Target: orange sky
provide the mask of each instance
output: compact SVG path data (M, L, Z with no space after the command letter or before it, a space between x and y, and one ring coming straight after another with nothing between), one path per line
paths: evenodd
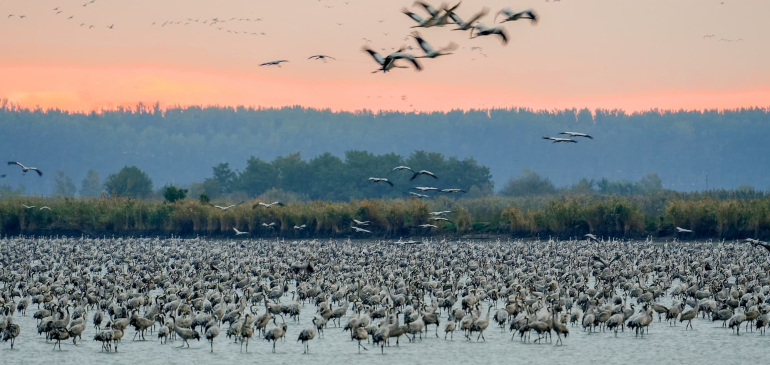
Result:
M466 18L486 6L493 10L481 21L490 26L497 11L506 6L535 9L542 19L536 27L522 21L504 24L512 40L506 47L494 38L467 39L469 34L451 31L454 25L420 30L423 36L437 48L453 41L461 46L452 56L422 61L425 71L399 69L387 74L370 74L378 65L361 50L365 36L376 50L414 44L413 40L403 41L413 22L399 11L403 5L423 15L410 1L392 0L226 0L98 0L84 7L87 0L5 0L0 5L0 50L0 97L27 107L39 106L79 111L159 101L162 105L208 104L267 106L299 105L337 110L392 109L419 111L500 107L528 107L536 109L583 107L633 110L728 108L748 106L770 106L770 24L763 19L770 10L770 0L713 1L709 0L587 0L537 1L465 0L456 12ZM201 22L213 19L248 18L262 21L230 21L210 26ZM319 52L338 58L327 63L306 60ZM282 67L257 67L260 63L276 59L291 60ZM161 27L166 20L183 22Z

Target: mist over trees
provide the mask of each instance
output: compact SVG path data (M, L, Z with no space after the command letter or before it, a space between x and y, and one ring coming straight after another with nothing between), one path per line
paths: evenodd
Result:
M487 166L498 189L527 167L559 188L593 180L594 189L624 191L643 187L604 185L603 181L638 181L648 173L656 171L664 188L685 191L726 188L731 190L745 184L764 190L770 187L770 146L761 139L770 132L769 109L743 109L734 111L678 112L659 111L631 114L616 111L577 109L538 111L523 109L414 114L410 113L335 112L294 107L275 109L212 107L161 108L157 105L82 114L53 110L29 110L0 101L0 122L4 127L0 140L0 153L4 158L21 161L51 172L38 179L3 167L5 192L10 193L23 185L27 194L51 194L56 184L55 171L61 170L78 182L92 170L104 177L126 166L138 166L159 187L168 184L185 187L197 182L216 190L212 178L224 189L235 189L249 196L261 194L271 185L293 192L310 183L308 196L324 199L340 196L331 180L340 170L355 165L356 157L347 156L345 151L364 151L386 161L418 151L430 151L462 161L473 157L479 166ZM595 140L580 139L578 144L552 144L539 138L545 135L553 136L563 131L589 132ZM230 163L221 176L210 169L222 163ZM234 181L241 178L253 182L251 186L239 185ZM317 170L311 181L300 171ZM87 190L81 188L79 195L93 195L97 189Z

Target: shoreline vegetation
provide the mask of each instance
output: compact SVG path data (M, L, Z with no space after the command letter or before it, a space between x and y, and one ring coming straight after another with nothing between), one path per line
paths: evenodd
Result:
M503 235L513 237L570 238L592 233L598 237L613 238L677 237L681 239L708 238L723 239L770 238L770 199L764 195L746 197L729 190L697 193L662 192L653 194L624 196L591 194L563 196L558 195L519 197L452 198L441 196L431 199L393 199L351 200L347 202L297 201L267 208L257 205L258 201L269 202L265 199L248 200L234 208L224 211L197 200L189 199L172 202L115 197L79 198L12 197L0 200L0 234L6 236L24 235L45 236L61 235L124 236L236 237L233 228L250 233L239 237L264 238L272 237L295 238L376 238L397 239L401 237L458 236L473 234ZM372 222L365 228L372 233L357 233L352 230L353 219ZM430 211L450 210L446 217L452 222L430 220ZM677 236L675 226L692 229L694 233ZM435 224L438 228L419 228L423 224ZM276 223L273 229L262 224ZM294 228L305 224L304 230Z

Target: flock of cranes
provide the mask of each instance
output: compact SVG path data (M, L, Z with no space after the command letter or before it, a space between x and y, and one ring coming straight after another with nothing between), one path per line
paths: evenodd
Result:
M205 340L209 352L232 351L250 353L249 341L260 338L270 342L270 352L295 351L284 338L302 343L302 352L311 352L310 342L324 342L330 337L357 342L350 351L367 351L370 343L382 352L398 353L401 337L430 355L433 341L451 341L457 331L463 341L485 342L490 331L510 331L510 341L562 344L577 335L590 342L617 336L643 337L669 325L669 336L683 336L692 331L741 335L755 331L762 335L768 326L770 307L770 274L762 268L768 264L768 253L740 242L668 242L604 240L593 237L584 240L432 241L421 245L388 247L385 241L313 240L303 241L229 240L134 238L0 238L0 333L15 351L29 351L31 341L82 352L78 340L89 339L102 343L102 351L128 353L149 347L132 342L157 336L159 344L192 347L194 340ZM38 338L28 335L20 342L20 333L37 334Z
M489 13L489 8L484 8L465 21L456 13L462 1L451 7L443 3L440 10L423 1L415 1L413 5L422 7L427 13L426 18L406 8L402 8L402 12L417 23L411 28L422 28L441 27L452 24L456 25L455 31L468 31L470 39L486 36L499 36L504 45L508 43L509 37L505 29L501 26L488 27L481 23L480 19ZM397 65L397 60L405 60L411 63L416 71L422 70L422 65L418 62L418 58L436 58L440 56L449 55L459 46L453 42L446 46L438 49L433 48L416 30L410 36L415 39L424 55L418 56L405 52L406 48L402 46L396 51L384 56L366 45L362 48L379 64L379 68L371 73L387 72L395 68L407 68L407 66ZM535 25L539 18L533 10L527 10L520 12L514 12L510 8L506 8L497 13L505 15L501 23L525 19L529 20ZM364 38L365 42L370 43L368 39Z

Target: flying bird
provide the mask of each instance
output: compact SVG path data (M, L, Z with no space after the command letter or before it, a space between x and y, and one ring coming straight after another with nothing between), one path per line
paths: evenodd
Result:
M676 229L678 233L692 233L693 231L688 229L682 228L677 226Z
M114 24L109 25L111 26L106 26L108 27L106 28L113 29L114 25Z
M598 238L594 235L589 233L589 234L584 235L585 238L589 240L598 241Z
M453 12L449 15L458 26L458 28L451 30L455 31L458 30L460 31L471 30L474 28L474 24L482 17L489 13L489 8L484 7L479 13L474 15L466 22L460 17L455 13Z
M451 223L453 223L452 221L447 218L443 217L431 217L430 220L439 221L443 221Z
M419 199L423 199L430 198L430 196L413 192L409 192L407 193Z
M370 221L361 221L354 219L353 218L353 222L358 225L361 226L366 226L370 224Z
M568 135L571 137L582 137L586 138L593 139L593 137L589 135L584 133L572 132L561 132L560 135Z
M398 166L394 168L393 168L390 173L395 172L393 171L398 171L407 170L413 173L415 172L410 168L406 166Z
M330 56L324 55L314 55L310 57L307 59L323 60L324 63L328 62L325 60L327 59L336 60L336 59Z
M405 8L402 8L401 12L408 16L418 23L417 25L410 27L413 28L422 27L426 28L430 27L435 26L435 17L433 17L426 19L423 18L419 15L412 12Z
M422 224L418 226L421 228L439 228L435 225L429 224Z
M458 46L456 43L452 42L448 45L438 50L434 50L432 46L423 39L418 32L416 31L411 34L415 39L420 47L424 51L425 55L416 58L435 58L440 56L453 54L450 51L456 50Z
M280 64L284 62L290 62L287 60L275 60L277 61L272 61L263 63L259 65L260 67L263 66L272 66L274 65L280 67L282 66Z
M421 170L418 172L414 173L410 181L416 179L418 176L423 175L429 176L435 179L438 179L436 175L433 173L429 171L425 170Z
M407 190L417 190L422 192L433 191L439 191L439 189L434 187L414 187Z
M269 209L270 208L273 206L277 205L280 206L284 206L284 204L277 201L274 202L269 204L267 204L263 202L259 202L259 203L254 205L253 208L255 208L259 206L262 206Z
M408 68L405 66L396 65L395 61L399 59L405 59L411 62L414 66L416 71L420 71L422 69L420 65L414 57L414 56L402 52L403 48L397 51L390 54L386 57L382 57L379 53L367 47L364 47L363 50L369 53L376 62L380 65L379 69L372 72L373 73L382 72L384 73L389 71L394 68Z
M520 19L529 19L532 25L536 25L539 19L536 13L532 10L526 10L521 12L515 13L511 9L506 7L499 12L495 17L495 21L500 14L505 14L506 17L500 22L503 23L510 21L516 21Z
M508 37L505 29L501 27L497 27L489 28L480 23L473 27L476 31L475 37L472 30L470 38L476 38L482 36L496 35L500 36L503 44L506 45L508 42Z
M449 189L445 189L439 190L443 193L467 193L467 191L455 188L451 188Z
M436 216L440 216L451 213L451 211L436 211L434 212L429 212L429 215Z
M233 227L233 229L235 232L236 236L242 235L246 235L250 233L249 232L239 231L237 228Z
M39 209L40 210L52 210L51 208L47 206L44 206Z
M373 233L370 231L359 227L353 226L352 226L352 229L356 231L358 233Z
M262 226L268 228L273 228L277 225L275 224L277 223L273 222L269 224L266 223L262 223Z
M29 206L22 204L22 206L26 209L31 209L36 207L34 206Z
M296 226L295 224L294 229L297 230L302 230L306 228L306 225L304 224L300 226Z
M227 206L221 206L209 204L210 205L214 207L223 211L226 211L235 207L245 202L243 202L242 200L242 202L235 204L234 204Z
M544 139L553 141L553 143L559 143L563 142L572 143L577 143L577 141L571 139L563 138L551 137L545 136L541 138Z
M376 184L377 183L383 182L389 184L392 188L394 185L392 182L385 178L380 178L370 177L368 180Z
M26 172L31 170L36 172L39 176L42 176L43 174L40 170L34 167L28 167L18 162L13 161L9 161L8 164L9 165L16 165L22 168L23 174L26 174Z

